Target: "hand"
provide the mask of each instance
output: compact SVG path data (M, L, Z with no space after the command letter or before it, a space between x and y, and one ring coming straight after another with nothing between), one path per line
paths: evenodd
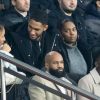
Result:
M11 50L10 46L6 43L4 43L2 49L3 50L7 52L10 52Z

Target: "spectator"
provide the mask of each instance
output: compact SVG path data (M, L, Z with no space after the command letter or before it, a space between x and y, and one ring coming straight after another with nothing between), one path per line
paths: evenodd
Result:
M78 86L83 89L91 93L100 97L100 47L95 47L93 51L94 64L95 68L94 69L90 71L91 72L79 80ZM82 96L78 95L78 100L91 100L89 99L88 99Z
M87 27L90 32L90 36L89 41L91 45L91 49L95 44L96 46L96 40L100 39L100 27L99 29L100 23L100 0L93 0L87 7L85 15L85 23Z
M52 51L48 53L45 57L45 70L46 68L45 72L54 76L58 78L60 78L68 83L65 84L69 83L72 84L68 79L63 76L65 76L64 69L64 62L62 57L61 54L55 51ZM39 99L44 100L55 100L53 99L58 100L64 100L63 98L49 92L43 89L39 88L39 87L32 84L29 84L29 89L28 87L30 98L30 100L41 100ZM72 91L72 96L71 93L70 95L71 91L64 88L58 85L43 78L40 78L42 77L35 75L37 76L33 76L33 80L38 81L38 82L51 88L59 91L65 94L67 94L67 95L72 97L72 100L75 100L75 95Z
M5 73L5 77L6 83L5 81L7 90L8 91L10 92L7 92L7 100L14 100L15 98L15 93L14 95L15 91L12 90L14 89L16 84L21 84L22 82L22 80L6 72ZM5 35L4 37L5 33L5 30L3 26L1 24L0 27L0 52L12 57L14 56L9 53L11 50L10 46L6 43L5 44L6 39L5 41ZM11 68L10 69L15 71L16 72L21 73L19 74L26 75L23 73L18 71L15 65L12 64L5 61L3 61L3 66L7 68ZM1 76L0 78L0 89L1 87Z
M45 9L41 7L42 8L33 9L33 11L30 16L30 20L29 18L28 23L26 22L23 28L18 32L13 34L13 33L11 34L13 41L12 39L13 43L14 44L11 44L13 49L12 50L11 52L15 57L16 58L24 62L33 66L37 66L35 67L40 68L42 67L37 65L38 64L37 62L39 57L42 52L43 47L44 43L44 39L45 31L47 30L48 26L47 21L48 23L48 15Z
M86 62L82 54L78 48L77 45L78 47L77 41L78 35L76 27L74 23L73 22L73 21L66 19L61 23L60 28L60 35L58 39L57 41L56 39L56 44L54 45L53 50L57 50L57 51L61 52L62 56L63 54L65 65L65 70L68 74L69 72L70 77L75 81L78 82L79 79L86 74L87 74L87 68L88 70Z

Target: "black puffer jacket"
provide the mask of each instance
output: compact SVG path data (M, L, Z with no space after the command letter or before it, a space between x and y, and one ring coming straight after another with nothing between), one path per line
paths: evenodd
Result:
M100 37L100 11L98 10L97 9L95 3L91 3L88 7L85 14L85 23L87 27L88 31L89 29L90 34L88 40L89 38L89 42L91 46L91 49L95 44L96 46L97 41Z

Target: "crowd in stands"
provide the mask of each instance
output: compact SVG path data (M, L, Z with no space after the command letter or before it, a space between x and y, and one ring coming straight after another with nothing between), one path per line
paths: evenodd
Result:
M4 53L19 60L39 69L64 81L79 87L98 96L100 96L100 58L100 27L99 29L100 21L100 0L8 0L10 5L6 10L5 4L3 7L0 7L0 52ZM6 73L5 78L6 76L6 88L12 88L12 90L7 95L7 100L60 100L64 100L64 99L40 88L34 85L24 81L10 74ZM79 95L77 95L73 92L58 85L40 77L36 75L31 74L28 72L18 68L10 63L4 62L4 66L25 75L33 80L39 81L41 83L59 91L69 96L74 100L90 100ZM13 89L12 87L13 83L14 84Z

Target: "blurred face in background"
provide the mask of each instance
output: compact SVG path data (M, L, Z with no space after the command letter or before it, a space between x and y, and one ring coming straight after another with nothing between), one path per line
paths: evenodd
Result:
M12 0L12 4L17 10L21 12L25 12L29 11L30 5L30 0Z
M66 12L72 13L76 8L77 6L77 0L59 0L60 7Z

